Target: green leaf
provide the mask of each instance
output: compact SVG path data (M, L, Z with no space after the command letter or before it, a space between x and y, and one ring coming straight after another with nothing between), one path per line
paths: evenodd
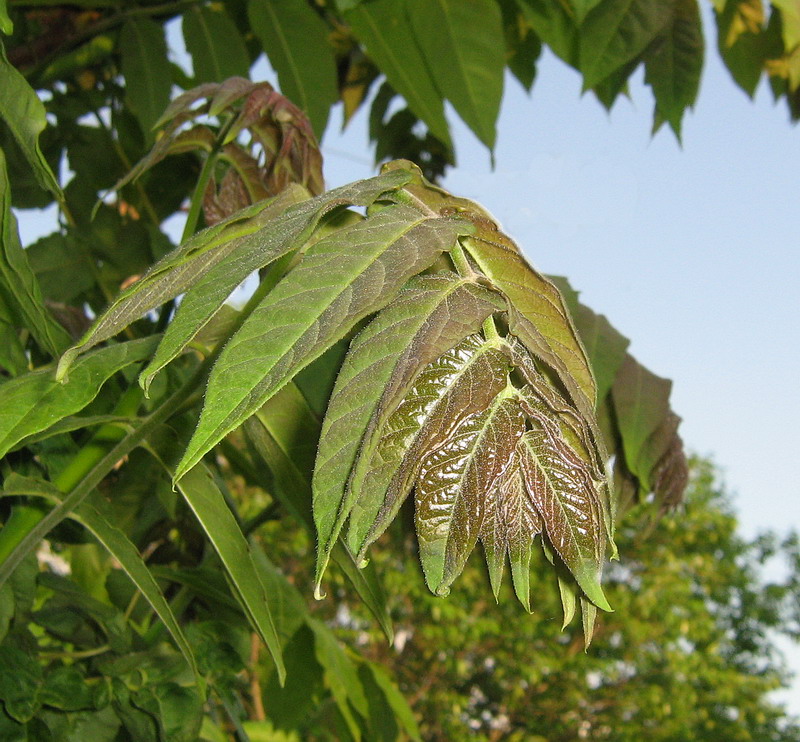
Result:
M142 16L125 21L122 27L119 40L122 70L125 80L126 95L131 109L137 117L146 139L151 142L154 136L153 131L154 126L169 103L172 83L163 26Z
M518 0L521 10L537 35L555 54L568 64L574 67L578 67L579 55L579 43L578 28L573 18L561 2L553 2L549 0Z
M509 299L509 326L512 333L521 339L527 348L555 371L572 396L575 404L587 417L591 417L596 399L596 386L586 355L560 293L554 285L529 265L515 243L490 222L473 217L477 228L475 235L464 239L463 244L483 272Z
M518 446L521 466L529 494L542 519L548 539L589 599L604 610L611 610L600 586L600 576L604 558L606 529L594 481L585 464L543 420L537 420L535 427L524 434Z
M352 712L351 707L363 718L368 717L368 703L355 666L328 627L315 619L308 619L306 623L314 633L315 655L323 669L325 684L329 688L353 738L358 742L361 738L360 727Z
M506 386L511 363L494 343L488 343L479 335L471 335L428 364L414 378L413 385L399 402L384 407L391 415L384 414L383 403L371 422L372 435L363 442L348 488L348 494L353 503L348 532L348 544L360 560L364 558L366 548L380 536L397 514L419 473L425 453L451 435L464 416L482 411Z
M407 390L418 370L476 330L487 316L501 306L490 292L452 274L437 274L412 279L396 299L383 310L353 341L337 378L324 421L314 473L314 516L318 538L317 587L324 571L328 554L354 504L347 486L364 431L371 430L363 436L366 441L394 409ZM375 438L368 444L371 450L377 442Z
M27 254L20 243L16 219L11 210L11 190L7 175L4 152L0 149L0 300L3 304L3 313L12 314L7 319L29 330L43 349L52 355L58 355L69 343L69 335L46 310L40 286L30 265Z
M270 62L278 74L281 92L305 111L318 138L324 133L331 105L338 100L338 91L335 61L332 48L328 42L329 28L316 12L303 0L282 0L278 2L262 2L258 0L250 0L248 4L248 14L253 31L261 42Z
M148 358L154 350L158 340L157 335L106 347L77 360L68 383L60 383L54 379L53 369L49 367L37 370L11 380L0 386L0 456L4 455L25 438L46 429L63 418L80 410L92 401L104 383L118 371L131 364Z
M252 272L266 266L300 246L308 239L322 217L334 209L346 205L369 206L380 194L400 184L405 178L402 174L397 179L380 176L335 189L313 199L307 199L307 192L298 186L286 188L259 217L259 223L263 225L255 234L243 236L219 249L224 252L224 260L215 255L214 263L194 278L194 282L183 297L175 316L168 326L161 344L155 356L141 375L140 382L146 391L156 373L180 353L210 321L219 307L236 287Z
M490 150L494 148L496 137L496 124L503 92L504 53L503 32L500 9L494 0L407 0L406 6L417 41L438 89L442 95L450 101L463 120Z
M26 722L34 716L42 705L37 696L43 680L42 668L32 656L13 646L0 646L0 699L5 703L5 709L9 716L20 722Z
M203 465L199 465L185 475L178 483L178 487L219 556L224 566L241 605L254 628L265 643L273 659L281 684L285 678L285 670L281 654L281 644L270 610L271 596L267 595L248 544L232 513L228 507L209 470Z
M433 135L450 147L451 143L448 125L444 115L442 95L430 73L429 68L417 44L414 30L404 12L398 12L398 5L405 5L394 0L373 0L344 13L345 20L352 28L357 38L366 46L367 52L387 78L392 87L405 98L410 108L428 127Z
M375 684L382 694L389 709L394 715L394 720L410 739L416 742L421 742L420 731L412 710L405 698L382 666L372 662L363 662L360 669L369 673L371 681ZM369 722L385 723L385 719L381 718L375 719L375 714L371 712ZM395 735L380 737L388 742L397 739ZM365 683L365 691L368 691L368 684Z
M294 384L290 383L274 396L253 416L246 421L244 426L245 434L256 450L259 457L267 464L274 478L270 489L291 514L313 534L314 529L311 513L311 484L308 477L319 437L319 424L309 408L307 403ZM386 596L373 568L357 569L353 555L342 545L337 544L330 556L342 569L365 604L377 619L389 641L393 640L392 623L386 608Z
M146 685L132 694L132 700L136 706L148 712L157 721L160 733L158 738L172 742L196 742L201 727L203 715L203 701L195 688L182 686L172 682L157 685L151 684Z
M169 631L193 672L198 683L202 684L195 661L193 652L152 574L143 561L136 548L122 531L114 525L103 512L107 507L101 498L96 498L94 502L83 502L69 516L81 523L89 530L117 561L148 602ZM13 473L5 479L2 495L6 496L17 495L29 495L40 496L58 504L63 502L64 494L49 483Z
M486 493L498 485L504 472L511 462L518 442L525 431L525 419L511 387L495 397L486 409L465 417L456 430L439 444L424 453L415 489L416 525L420 556L426 581L431 591L439 595L447 595L451 584L460 573L482 530L486 508Z
M183 35L187 50L192 58L194 77L198 83L211 81L220 82L230 77L238 76L247 77L250 65L247 51L238 29L222 6L197 5L185 12L182 21Z
M0 33L7 35L11 35L14 29L13 24L8 14L7 7L7 0L0 0Z
M681 121L685 108L693 106L698 93L704 53L704 42L697 0L676 0L673 17L655 43L655 47L647 56L645 63L645 80L653 89L656 101L656 108L661 117L668 122L679 139L681 134Z
M509 70L529 93L536 76L536 63L542 52L542 42L530 25L514 0L501 0L500 6L502 14L506 46L506 64Z
M671 389L671 382L655 375L640 364L628 354L615 379L612 391L613 405L628 469L638 476L637 466L643 449L648 439L662 423L669 411L669 397ZM641 479L647 481L649 472L643 470Z
M352 329L354 324L390 301L408 278L427 267L465 231L464 223L449 218L427 217L412 207L392 206L350 227L339 230L311 246L299 264L291 270L252 312L224 348L211 373L199 423L176 473L178 479L222 438L255 411L299 371Z
M649 0L603 0L585 19L580 29L580 69L584 77L584 89L592 88L619 68L639 55L665 28L672 18L674 5L677 0L664 0L660 3Z
M566 278L549 276L561 292L587 355L596 382L598 407L610 391L615 377L624 360L630 341L616 330L604 315L597 314L585 305L578 301L578 293L570 285Z
M569 0L569 4L573 10L577 21L580 24L589 12L604 0Z
M795 0L771 0L772 5L776 8L780 10L782 35L786 51L790 52L800 45L800 7Z
M63 196L57 180L39 147L39 136L46 126L46 111L44 106L23 76L8 62L2 42L0 42L0 90L4 91L0 99L0 116L8 126L33 170L40 185L55 196L59 201L63 201Z
M716 4L715 12L718 35L718 50L735 81L752 99L761 78L764 63L770 55L770 46L765 29L766 20L762 0L727 0Z
M542 519L535 506L525 485L518 461L515 459L497 484L486 492L485 514L480 533L480 538L484 548L492 588L496 599L498 598L507 553L510 562L515 593L526 610L530 612L530 561L534 538L543 530Z
M337 189L299 204L293 209L285 210L286 204L297 200L299 186L289 189L274 199L259 202L198 233L153 265L142 278L117 297L111 305L96 321L79 342L67 351L60 360L57 376L62 379L75 357L103 340L112 337L136 319L170 299L186 291L216 266L235 252L238 257L253 250L255 263L268 262L281 254L279 248L289 252L302 234L308 235L324 214L340 205L353 204L369 204L383 192L401 186L411 178L409 173L399 170ZM288 233L292 236L286 243L276 236ZM218 307L211 307L209 318Z

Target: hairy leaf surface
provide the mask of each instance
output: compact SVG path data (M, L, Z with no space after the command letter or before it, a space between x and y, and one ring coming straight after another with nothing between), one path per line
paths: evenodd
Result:
M395 300L378 315L352 342L336 381L324 422L314 475L314 515L319 541L317 576L318 583L327 562L327 552L335 541L354 503L347 485L359 446L366 437L374 439L381 420L385 420L399 402L418 370L470 333L476 331L487 316L502 306L498 296L450 272L413 278Z
M585 353L558 289L529 265L513 241L497 229L492 222L478 221L476 234L464 240L465 246L480 268L508 298L510 307L509 325L512 332L520 338L530 350L555 370L569 391L576 396L575 403L580 405L583 400L589 412L594 408L596 394L596 387Z
M447 439L465 416L479 412L486 408L507 385L511 362L495 343L488 343L480 335L470 335L424 368L414 380L413 385L392 414L376 424L374 430L375 445L362 444L355 474L363 473L358 480L354 475L349 484L353 505L349 523L348 542L352 550L363 560L366 548L378 538L396 515L419 473L422 458L429 449Z
M383 306L394 297L406 280L432 263L438 254L450 247L467 226L458 220L422 216L415 208L394 206L377 213L369 219L334 233L311 246L299 264L291 270L254 310L224 348L209 378L205 404L196 431L176 472L179 478L223 437L259 407L299 371L352 329L355 323Z
M465 417L454 433L426 453L421 463L415 491L415 519L421 560L427 584L435 594L446 595L451 584L461 571L482 530L486 507L485 493L500 483L504 471L511 463L517 444L525 430L525 419L512 391L508 390L495 397L486 409Z
M121 294L97 320L78 343L66 352L59 363L58 376L62 378L77 355L120 331L134 320L185 291L234 253L236 260L230 268L221 267L218 276L230 285L231 275L240 276L243 268L240 259L264 265L276 259L307 237L322 216L340 205L368 205L382 193L398 187L409 180L409 173L393 172L330 191L318 197L297 203L304 191L300 186L290 187L275 199L258 203L199 233L157 262L142 278ZM171 343L176 343L178 333L193 334L183 323L192 326L189 316L173 332ZM201 312L197 329L208 321L207 313L215 309ZM167 351L159 355L163 361Z
M605 610L611 610L600 587L600 575L604 558L606 531L596 489L598 484L585 464L553 430L540 424L525 433L519 444L519 454L526 485L537 510L541 515L549 541L571 572L582 589L592 601Z

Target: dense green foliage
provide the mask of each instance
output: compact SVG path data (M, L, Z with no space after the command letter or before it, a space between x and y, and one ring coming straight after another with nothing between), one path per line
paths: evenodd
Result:
M734 539L731 519L703 499L692 517L722 540L715 556L735 562L723 581L695 559L689 528L670 518L643 547L638 538L681 499L688 475L668 382L640 366L607 320L581 304L566 280L541 276L481 206L438 189L433 181L453 159L445 99L491 149L506 66L529 88L542 43L582 72L587 87L609 106L640 63L656 96L655 128L665 121L679 134L682 111L694 101L703 53L695 2L390 1L76 2L0 2L0 508L0 737L5 740L236 740L420 738L413 710L390 676L393 617L427 639L396 672L423 719L425 738L457 738L484 718L461 679L453 698L448 678L493 669L478 698L508 697L502 712L515 730L566 740L591 729L633 729L670 716L653 686L617 718L603 716L620 674L669 675L682 689L687 670L672 664L672 645L653 640L653 656L633 657L637 644L663 635L702 665L697 693L718 678L722 693L744 696L749 727L779 740L781 723L762 695L778 683L764 630L797 624L781 607L798 574L794 542L781 547L794 561L790 586L771 586L760 599L753 547ZM796 103L797 19L779 2L765 25L761 3L718 3L722 55L745 88L766 69L777 93ZM349 118L369 98L377 158L400 156L375 177L326 192L317 140L338 100ZM661 576L660 546L676 570L700 575L698 606L715 609L692 649L713 647L721 666L681 644L685 623L704 625L696 611L674 626L639 593L646 575ZM441 688L415 687L407 673L428 676L441 618L472 639L470 660L441 648ZM57 203L59 228L33 245L21 245L14 211ZM674 735L731 717L733 705L710 693L703 700ZM170 61L165 25L179 16L193 75ZM283 91L245 78L252 63L265 50ZM346 645L333 628L368 610L370 631ZM482 615L489 593L503 598L506 563L517 598L533 617L508 600ZM253 273L258 286L241 307L225 301ZM183 237L173 246L166 222L185 211ZM513 679L521 664L538 697L534 704ZM678 604L688 595L686 581L658 589ZM407 550L410 515L424 580ZM610 567L618 526L628 555ZM599 642L590 659L579 651L598 625ZM478 629L492 630L513 644L503 652ZM489 575L468 560L480 540ZM439 599L451 590L470 597L471 608ZM580 607L582 640L566 628ZM496 631L511 614L515 632Z

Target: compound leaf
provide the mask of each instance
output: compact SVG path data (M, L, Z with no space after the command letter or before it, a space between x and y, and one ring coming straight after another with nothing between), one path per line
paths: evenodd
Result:
M311 245L299 264L290 271L252 312L225 346L209 378L204 407L196 431L176 472L178 479L224 436L256 410L298 372L351 330L354 324L390 301L408 278L426 268L466 230L464 223L453 219L424 216L415 208L393 205L352 226L340 230Z
M324 422L314 476L314 514L319 540L317 575L318 585L327 562L327 552L335 542L354 502L347 485L365 429L363 450L372 449L366 439L373 439L380 420L385 420L401 400L418 370L472 332L476 331L487 316L502 307L501 300L489 291L451 273L442 273L412 279L396 299L388 306L353 340L336 381Z

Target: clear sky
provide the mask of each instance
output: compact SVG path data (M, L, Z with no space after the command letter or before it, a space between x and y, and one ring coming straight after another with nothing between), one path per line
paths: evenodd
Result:
M631 85L630 100L619 99L610 116L590 93L582 97L580 76L550 54L543 58L530 98L513 78L507 78L493 171L488 152L451 111L458 162L442 184L454 193L480 201L521 246L532 263L546 273L566 275L589 307L604 315L632 341L629 351L656 374L673 379L672 407L684 419L680 430L689 451L710 456L718 465L747 537L768 528L783 533L800 526L800 229L800 130L790 124L785 102L775 105L765 82L753 102L733 83L712 42L707 51L701 91L694 111L685 116L682 148L667 127L651 138L652 97L639 70ZM366 143L366 116L361 112L340 137L338 113L323 141L326 177L332 187L374 173ZM800 714L800 683L782 697ZM788 648L792 666L800 673L800 649Z

